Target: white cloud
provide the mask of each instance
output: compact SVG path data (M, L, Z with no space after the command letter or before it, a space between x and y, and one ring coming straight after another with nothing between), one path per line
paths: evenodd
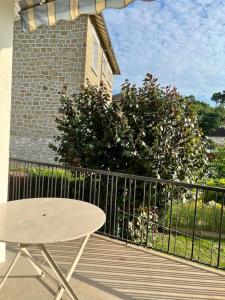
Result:
M115 80L115 92L119 91L121 83L127 78L132 82L140 84L146 73L150 72L159 79L163 85L170 84L175 85L182 94L193 94L204 99L209 99L214 92L225 89L225 0L155 0L154 2L146 3L148 2L137 1L125 9L119 10L105 10L104 14L108 25L113 44L119 63L123 75Z

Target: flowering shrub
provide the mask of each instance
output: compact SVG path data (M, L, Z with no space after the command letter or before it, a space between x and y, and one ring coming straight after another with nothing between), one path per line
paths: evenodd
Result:
M147 207L142 208L142 206L137 209L134 219L129 221L128 231L129 233L129 239L138 244L146 244L151 247L153 241L156 237L157 232L158 234L158 216L157 207L148 209Z

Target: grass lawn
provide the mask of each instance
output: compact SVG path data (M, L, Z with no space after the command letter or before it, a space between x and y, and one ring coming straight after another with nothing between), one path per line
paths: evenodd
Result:
M217 266L218 252L218 240L213 240L204 238L201 239L196 237L195 240L194 245L193 260L209 265L213 266ZM170 238L169 253L182 257L189 259L191 259L192 245L192 238L184 235L179 235L171 234ZM154 239L152 243L153 249L160 250L164 252L168 251L169 234L158 234ZM225 240L221 240L221 246L219 267L225 269Z

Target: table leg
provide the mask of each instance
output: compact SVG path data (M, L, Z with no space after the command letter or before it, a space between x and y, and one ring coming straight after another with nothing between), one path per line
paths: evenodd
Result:
M36 245L41 250L42 254L47 262L51 268L55 273L59 280L59 281L55 278L38 263L29 252L27 248L30 245L19 245L20 249L14 258L10 266L5 274L3 279L0 283L0 290L3 287L9 275L13 269L21 254L23 254L33 266L37 272L39 276L46 275L51 279L57 284L61 284L56 295L55 300L60 300L64 292L67 291L70 296L73 300L78 300L78 299L69 283L69 281L71 278L78 263L86 245L90 236L91 235L87 235L84 240L79 250L77 255L73 261L71 265L68 273L65 277L44 245Z
M65 278L63 274L60 270L56 264L54 260L48 251L43 244L42 245L38 245L38 246L49 265L55 273L58 278L60 282L64 288L68 293L73 300L79 300L75 294L72 288Z
M0 288L1 290L4 285L10 273L14 267L22 252L20 249L19 251L16 255L12 263L8 269L5 275L4 276L4 277L0 284Z
M22 249L21 247L21 250L23 254L29 261L33 266L39 275L41 277L46 275L48 278L52 280L55 284L59 285L58 279L57 281L46 269L41 266L42 265L38 263L29 252L27 249L28 248L23 247Z
M38 267L36 261L35 263L33 258L29 252L25 247L21 247L21 250L25 256L29 261L35 269L40 277L44 274L44 273L40 267Z
M66 277L66 281L69 282L79 261L82 254L87 243L90 236L91 235L87 235L84 240L77 255L72 263L68 273ZM55 298L55 300L60 300L65 290L66 289L62 286L59 290Z

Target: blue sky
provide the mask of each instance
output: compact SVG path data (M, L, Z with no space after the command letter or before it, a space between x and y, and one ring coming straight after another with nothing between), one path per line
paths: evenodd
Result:
M115 77L114 88L114 94L120 90L121 83L127 78L133 83L140 84L146 73L150 73L157 77L162 85L172 84L176 86L182 95L188 95L192 94L201 100L209 102L210 97L215 92L225 90L225 0L157 0L149 3L138 0L123 10L109 9L104 11L105 18L120 67L121 68L122 76Z

